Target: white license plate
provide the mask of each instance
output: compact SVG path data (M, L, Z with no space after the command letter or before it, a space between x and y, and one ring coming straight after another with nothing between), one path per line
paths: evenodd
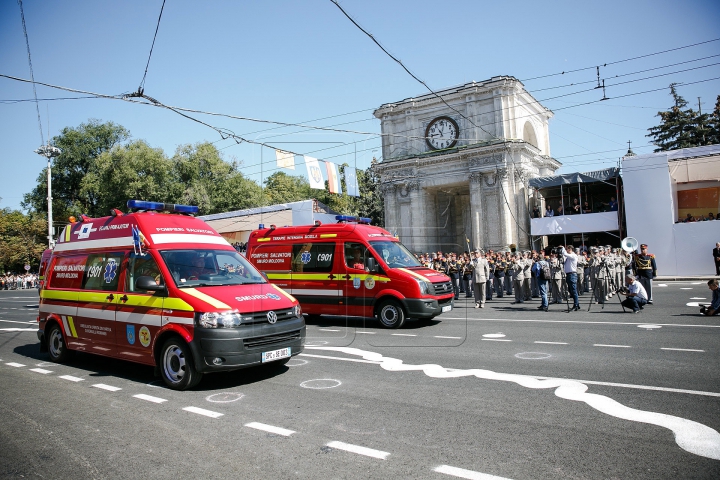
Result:
M452 305L446 305L448 306L443 306L441 310L442 313L448 312L452 310Z
M262 353L262 363L268 362L284 358L291 357L291 347L281 349Z

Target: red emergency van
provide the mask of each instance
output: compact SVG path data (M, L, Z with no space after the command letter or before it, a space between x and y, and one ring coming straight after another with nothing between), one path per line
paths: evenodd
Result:
M252 232L248 242L247 257L270 281L286 290L299 300L305 313L311 315L323 314L376 317L385 328L400 328L407 318L428 319L452 310L454 294L450 278L444 274L424 267L406 247L389 232L379 227L369 225L369 219L337 215L338 223L306 226L260 228Z
M40 295L38 336L42 351L47 351L54 362L64 362L73 351L82 351L154 366L169 387L180 390L194 387L206 372L226 371L273 362L277 365L302 352L305 339L305 323L298 301L280 288L270 283L218 233L201 220L192 216L197 207L132 200L127 205L134 213L124 214L116 209L110 217L82 219L65 227L50 257Z

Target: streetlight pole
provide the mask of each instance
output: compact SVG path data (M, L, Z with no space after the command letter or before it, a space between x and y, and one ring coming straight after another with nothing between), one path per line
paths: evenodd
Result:
M47 178L48 194L47 198L48 204L48 242L49 248L53 248L53 228L52 205L51 182L51 159L60 155L62 152L59 148L48 145L43 145L33 152L46 157L48 162L47 167Z

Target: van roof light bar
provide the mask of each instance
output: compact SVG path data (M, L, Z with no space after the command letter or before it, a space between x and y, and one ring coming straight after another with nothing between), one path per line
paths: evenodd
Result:
M197 206L174 204L136 200L128 200L127 207L133 211L163 211L190 215L199 213L199 207Z
M339 223L344 222L350 222L364 224L370 224L372 219L365 217L361 217L346 215L338 215L334 217Z

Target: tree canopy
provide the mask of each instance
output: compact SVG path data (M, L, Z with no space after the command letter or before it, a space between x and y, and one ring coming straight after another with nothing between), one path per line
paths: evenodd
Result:
M3 209L0 213L0 272L24 273L24 264L30 264L36 271L42 253L47 247L47 221L40 215L35 213L26 215L17 210Z

